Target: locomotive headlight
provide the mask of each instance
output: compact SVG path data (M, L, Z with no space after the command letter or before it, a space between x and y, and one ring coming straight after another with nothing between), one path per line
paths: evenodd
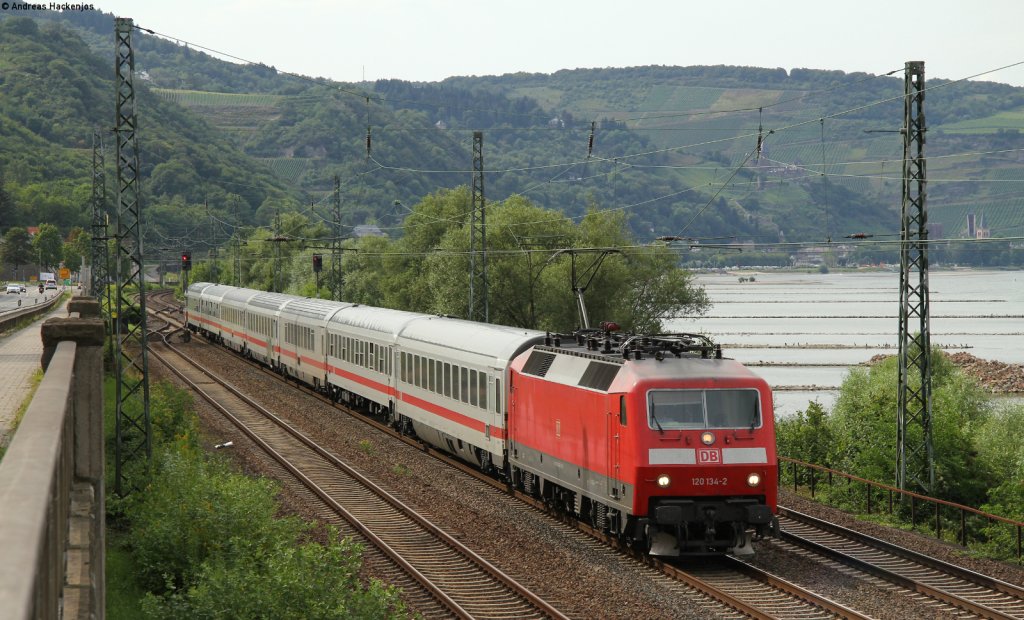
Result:
M671 482L670 477L666 474L662 474L657 477L656 481L659 487L663 488L667 488Z
M756 473L750 473L747 478L747 484L751 487L755 487L759 486L761 482L761 478L760 474Z
M712 445L716 439L714 433L706 431L701 434L701 440L704 445Z

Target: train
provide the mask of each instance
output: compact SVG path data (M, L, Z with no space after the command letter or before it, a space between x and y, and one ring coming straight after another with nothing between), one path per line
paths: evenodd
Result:
M777 504L778 478L772 392L765 381L737 361L724 357L720 346L704 335L679 333L645 335L625 333L612 323L566 335L405 311L199 282L186 290L186 328L347 405L378 417L394 428L503 480L510 486L650 554L655 556L750 555L753 540L778 534Z

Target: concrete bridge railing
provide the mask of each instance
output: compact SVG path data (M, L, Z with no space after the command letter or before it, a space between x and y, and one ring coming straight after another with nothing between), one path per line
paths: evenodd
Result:
M76 297L69 302L69 318L49 318L42 327L44 376L0 464L0 617L14 619L103 618L105 606L104 575L105 515L103 405L103 361L104 327L96 300Z

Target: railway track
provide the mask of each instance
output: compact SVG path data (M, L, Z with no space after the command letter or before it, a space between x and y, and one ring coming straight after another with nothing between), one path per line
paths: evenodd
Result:
M698 574L655 559L648 558L620 546L621 550L685 587L689 595L706 597L709 609L717 617L791 618L862 618L857 612L843 607L831 601L741 562L736 562L727 567L723 566L713 570L701 569ZM505 485L442 453L426 450L442 460L489 485L507 491ZM370 418L360 415L359 419L398 439L422 449L421 445ZM153 309L169 320L180 308L178 304L156 299L162 309ZM519 498L547 512L546 507L534 498L516 493ZM302 388L309 394L335 407L349 411L312 390ZM614 540L583 526L584 533L614 544ZM280 379L277 375L261 367L264 372ZM507 617L526 617L518 614ZM321 493L314 491L323 500Z
M557 609L451 537L356 471L206 370L170 344L154 342L150 352L223 414L295 479L299 481L336 515L341 517L371 545L386 556L444 608L444 615L465 618L566 618Z
M831 561L866 574L871 579L884 581L886 586L905 589L908 596L921 600L938 610L958 616L1000 619L1024 619L1024 588L989 577L815 518L780 506L780 522L784 536L778 544L792 546L797 552L815 556L817 561Z
M724 557L720 562L698 568L687 568L685 578L689 580L699 580L704 588L711 588L750 607L743 610L753 617L800 620L813 620L833 618L868 618L858 612L843 606L741 561L730 557Z

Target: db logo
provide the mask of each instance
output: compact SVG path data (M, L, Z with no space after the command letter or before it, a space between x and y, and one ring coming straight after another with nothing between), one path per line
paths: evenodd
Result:
M706 448L697 450L697 462L700 464L721 464L722 461L721 456L721 451L718 449L710 449Z

